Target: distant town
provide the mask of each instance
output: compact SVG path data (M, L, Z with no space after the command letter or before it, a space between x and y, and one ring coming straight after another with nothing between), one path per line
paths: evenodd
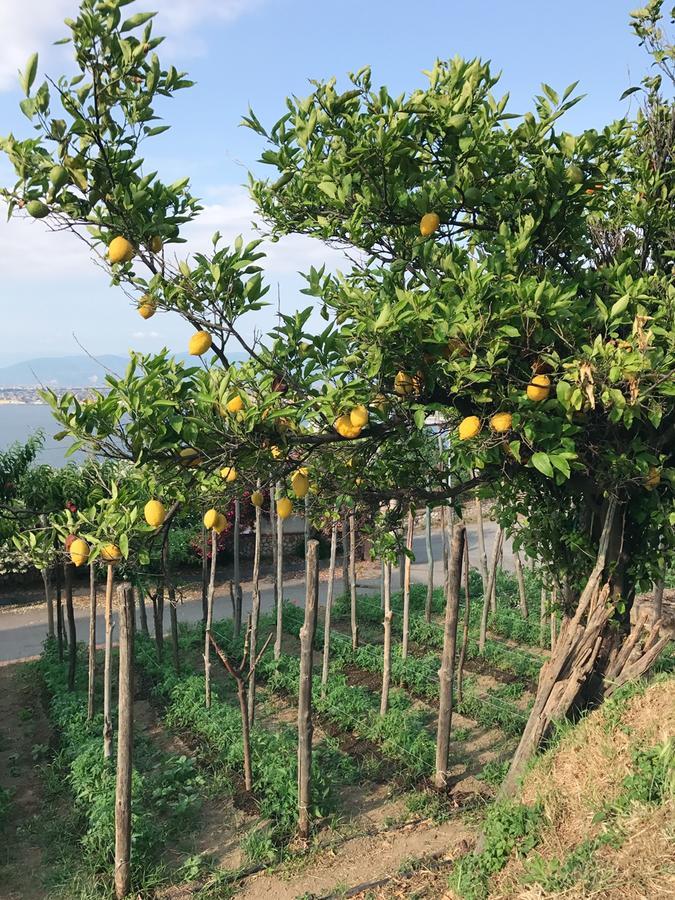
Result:
M39 388L35 387L0 387L0 405L12 405L25 404L38 405L45 404L39 394ZM67 390L75 395L78 399L82 400L91 395L91 388L79 387L66 388L59 389L59 393L63 393Z

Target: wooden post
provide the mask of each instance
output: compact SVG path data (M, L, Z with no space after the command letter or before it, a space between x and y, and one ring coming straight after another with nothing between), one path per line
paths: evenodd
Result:
M407 657L408 653L410 605L411 569L411 557L406 553L404 560L403 608L401 657L404 661ZM413 547L414 525L415 516L413 511L409 509L407 523L406 550L411 552Z
M483 514L482 509L482 500L477 496L475 500L476 512L476 526L477 530L479 571L483 582L483 593L487 593L488 581L488 573Z
M391 607L391 583L392 565L387 560L384 564L384 618L383 622L384 632L383 661L383 674L380 709L380 716L384 716L387 712L391 675L391 665L392 625L393 613Z
M349 548L349 579L351 622L352 650L356 650L358 646L358 627L357 606L356 583L356 538L355 515L353 511L349 513L349 531L350 535Z
M77 660L77 646L76 627L74 615L72 578L73 564L69 561L64 566L67 622L68 626L68 690L73 691L75 687L75 680Z
M209 569L208 564L208 538L207 531L204 525L202 524L201 544L202 552L201 580L202 616L202 620L204 629L206 625L208 598Z
M243 600L241 586L240 563L240 528L241 518L240 501L238 497L234 498L234 522L233 545L233 570L234 592L234 612L233 635L236 640L241 632Z
M103 704L104 708L103 739L104 757L109 758L112 753L112 744L113 732L111 706L112 674L113 619L112 615L114 563L107 563L107 572L105 602L105 640L104 663L104 689Z
M307 556L308 548L308 544L311 535L310 518L310 497L308 492L304 499L304 551L305 559Z
M546 642L546 619L547 599L546 588L542 583L540 598L540 626L539 645L543 648Z
M496 577L499 555L504 538L504 531L499 528L496 538L492 562L488 580L487 588L483 598L483 604L479 636L479 652L482 656L484 652L486 639L488 615L492 593Z
M524 619L527 619L529 614L525 584L523 567L519 551L514 551L514 562L519 592L519 607L521 615Z
M665 583L663 576L654 582L653 589L652 608L654 621L658 621L662 617L663 605L663 599Z
M149 632L147 614L145 602L145 592L141 584L136 588L136 592L138 600L139 617L140 623L140 628L143 634L149 637Z
M163 579L160 578L153 604L154 625L157 654L159 661L163 661L164 637L163 627L164 619L164 588Z
M330 555L324 623L324 641L322 667L321 688L322 697L325 697L328 677L330 654L330 638L331 616L334 588L337 548L337 522L334 521L331 528L331 538Z
M57 635L58 657L62 663L64 658L64 627L63 616L62 595L61 566L57 562L55 575L56 585L56 603Z
M251 648L248 697L248 722L249 728L253 727L255 715L256 676L255 664L257 649L257 632L260 614L260 590L259 586L260 574L261 545L262 529L262 516L260 508L255 507L255 540L253 562L252 587L252 602L250 622L250 644ZM256 489L260 490L260 480L258 480Z
M342 544L342 594L346 596L349 590L349 522L347 513L343 510L341 530Z
M443 579L443 584L447 583L449 560L449 548L447 538L447 519L449 510L444 504L441 508L441 539L442 557Z
M468 535L465 532L463 571L465 600L463 626L462 640L457 671L457 701L459 705L462 701L463 681L463 674L469 634L470 612L470 570L469 547Z
M211 531L211 559L209 585L207 597L207 614L205 626L205 646L204 655L205 677L205 700L207 709L211 707L211 677L210 644L215 588L215 580L217 549L217 534L215 530Z
M550 619L550 648L552 652L554 651L557 637L557 620L556 615L557 593L557 585L554 581L551 594Z
M310 827L312 739L313 730L312 719L312 681L313 647L316 629L318 594L318 541L312 539L308 545L306 572L306 595L304 623L300 632L300 641L301 645L298 708L298 831L301 839L308 840Z
M95 683L96 661L96 627L97 605L97 590L94 563L89 564L90 586L89 634L88 655L88 708L87 717L90 722L93 717L95 704Z
M433 582L434 578L434 565L432 541L431 507L426 505L425 514L425 540L427 559L427 591L425 605L425 620L428 624L431 620L434 586Z
M178 627L175 589L170 568L169 541L169 527L165 528L162 546L162 581L168 594L173 664L176 672L180 672L180 660L178 638Z
M274 648L274 659L279 660L281 656L283 629L283 530L283 520L280 516L276 515L276 579L277 589L276 612L276 632ZM281 494L281 484L279 481L276 486L277 495Z
M460 587L462 571L462 561L464 553L465 531L464 523L460 522L455 526L453 538L448 581L446 585L446 603L443 648L439 673L439 707L436 750L435 786L440 789L446 786L449 752L449 748L453 702L453 681Z
M490 609L493 615L496 614L497 609L496 600L496 584L497 572L501 565L500 561L503 554L504 533L501 526L499 526L495 540L495 546L493 551L494 555L491 565L495 572L495 576L492 580L490 599Z
M131 795L133 755L134 643L135 624L134 619L134 596L131 584L123 583L118 590L120 618L119 671L117 769L115 803L115 867L114 874L116 898L122 900L130 893L130 874L132 799Z
M45 566L41 571L43 581L46 604L47 608L48 626L48 637L53 639L55 635L54 618L54 606L51 588L51 584L49 567Z

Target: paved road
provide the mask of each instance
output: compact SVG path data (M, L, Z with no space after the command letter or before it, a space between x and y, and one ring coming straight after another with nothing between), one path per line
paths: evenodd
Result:
M12 608L0 611L0 663L39 656L47 629L46 605L36 605L22 609ZM416 534L414 544L416 559L411 568L411 580L415 583L427 584L427 561L424 534ZM228 582L217 588L214 604L214 616L215 620L230 617L231 611ZM300 577L291 577L284 584L284 598L301 606L304 602L304 579ZM189 600L178 606L179 621L188 622L200 621L202 615L201 600ZM432 549L434 560L434 584L439 587L443 581L440 531L432 534ZM78 640L87 640L89 621L88 609L76 605L75 612ZM261 602L264 612L272 608L274 596L273 585L270 579L261 581ZM371 590L379 597L379 578L359 580L359 590ZM476 565L477 541L475 527L468 526L470 552ZM489 557L496 527L493 523L486 523L485 529ZM244 614L250 610L251 595L250 584L243 584ZM97 642L102 643L104 639L104 623L102 615L97 615ZM504 551L504 566L508 569L513 569L513 558L509 544ZM339 562L335 590L336 597L342 593L341 566ZM325 603L327 583L322 580L319 590L319 602ZM393 579L394 590L399 588L396 572ZM164 609L167 628L168 628L168 610Z

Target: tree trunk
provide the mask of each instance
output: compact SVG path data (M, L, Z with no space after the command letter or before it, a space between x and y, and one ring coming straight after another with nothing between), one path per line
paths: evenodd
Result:
M205 701L207 709L211 707L211 677L210 644L215 588L216 559L217 555L217 534L215 530L211 531L211 559L209 584L207 598L207 613L205 627L205 646L204 655L205 677Z
M257 633L260 615L260 589L259 585L260 575L261 541L262 528L260 508L256 507L255 512L255 540L253 562L252 587L252 598L250 636L250 667L248 691L248 724L251 729L255 721L256 675L255 666L257 650ZM256 487L260 489L260 480Z
M153 602L154 624L156 646L158 659L161 663L163 659L164 641L164 633L163 629L164 621L164 586L163 581L161 578L157 588L155 600Z
M496 538L492 562L486 591L484 595L479 637L479 653L483 655L486 641L488 615L493 588L496 578L497 568L501 547L504 537L503 529L499 529Z
M554 583L552 590L551 597L550 622L550 648L553 652L557 638L557 627L556 610L555 610L557 599L557 588Z
M281 656L283 631L283 530L283 519L277 515L276 518L276 583L277 587L276 610L276 631L274 649L274 659L279 660ZM277 483L277 493L281 492L281 482Z
M243 601L241 584L240 565L240 533L241 515L240 502L239 498L235 498L234 503L234 522L233 545L233 569L234 591L234 612L233 633L234 639L238 638L241 630Z
M301 646L298 709L298 802L299 806L298 829L300 838L305 840L309 839L310 823L312 741L313 730L312 719L312 681L313 647L316 629L318 594L318 541L312 540L308 545L306 572L306 596L304 624L300 632L300 642Z
M57 562L55 575L56 585L56 603L57 625L57 637L58 657L60 662L63 662L64 656L64 625L63 616L62 593L61 568Z
M519 596L519 607L521 615L524 619L527 619L529 614L523 568L519 551L514 551L514 562L516 575L518 584Z
M460 522L455 528L453 537L448 581L445 586L446 602L443 648L439 673L439 708L436 745L435 786L440 789L446 786L449 755L449 748L453 702L453 686L459 600L465 537L464 523Z
M384 716L387 712L391 679L392 637L392 625L393 613L391 607L391 585L392 567L390 562L386 561L384 565L384 618L383 622L384 632L383 659L383 672L380 711L380 716Z
M501 561L503 553L504 532L500 525L495 538L494 557L491 563L491 569L494 570L494 577L492 580L492 584L490 598L490 608L492 615L496 614L497 609L496 598L496 583L498 570L501 566Z
M76 628L73 604L73 596L72 577L73 565L71 562L67 562L64 567L66 602L66 609L68 628L68 690L73 691L75 687L75 682L77 659L77 645Z
M138 587L137 590L139 614L140 626L141 630L144 635L149 637L149 631L146 607L145 602L145 593L142 587Z
M207 531L204 525L202 524L201 542L202 552L201 579L202 618L204 628L206 627L208 596L209 570L208 561L208 538Z
M178 626L176 600L176 595L170 565L169 538L169 526L165 529L162 546L162 581L167 590L169 606L172 650L173 663L176 673L180 672L180 658L178 636Z
M134 677L133 671L134 659L134 593L130 583L124 583L118 590L120 617L119 674L117 765L115 804L115 888L117 900L127 897L130 892L130 872L132 805L133 725Z
M661 578L656 582L654 584L652 606L654 620L658 620L662 618L663 603L663 599L665 583L663 578Z
M408 513L407 524L407 530L405 547L408 552L404 558L403 610L402 621L402 635L401 656L403 660L407 659L408 651L410 610L411 559L408 553L412 553L415 515L411 509Z
M305 559L307 558L308 544L311 536L310 515L310 498L309 494L306 494L304 500L304 553Z
M237 689L242 725L242 738L245 786L246 791L251 792L253 787L252 768L250 739L247 696L246 689L246 682L242 676L237 681Z
M465 533L463 570L465 601L462 640L457 670L457 701L459 705L462 701L463 681L463 674L469 634L470 612L470 567L468 534Z
M112 673L113 620L112 613L114 567L112 563L108 563L107 570L105 601L105 640L104 663L104 689L103 704L104 708L103 739L104 757L109 758L112 753L112 742L113 732L111 707Z
M342 547L342 585L343 587L342 594L346 596L349 590L349 521L347 513L343 511L341 527Z
M329 670L330 654L331 617L334 589L337 549L337 522L333 522L331 530L331 538L330 555L324 623L324 641L322 666L321 689L322 696L325 697Z
M41 571L43 581L48 620L48 637L53 639L55 635L54 618L54 606L51 588L51 583L49 569L48 567L44 567Z
M449 509L444 505L440 507L441 521L441 540L442 556L443 578L443 584L447 583L449 564L449 545L447 539L448 530L447 529L447 522L449 514Z
M351 623L352 649L356 650L358 646L358 628L357 607L356 584L356 538L355 515L353 511L349 514L349 532L350 536L349 547L349 580Z
M88 655L88 710L87 717L90 722L93 718L95 707L95 684L96 662L96 629L97 607L97 590L94 564L89 564L90 586L89 634Z
M484 526L482 506L482 500L477 496L475 500L476 510L476 526L477 530L479 571L483 582L483 594L487 593L488 581L488 573Z
M542 584L540 595L540 619L539 642L539 646L544 649L546 640L546 620L547 598L545 586Z
M431 620L434 584L434 565L432 541L431 507L427 506L425 510L425 540L427 559L427 591L425 605L425 620L428 624Z

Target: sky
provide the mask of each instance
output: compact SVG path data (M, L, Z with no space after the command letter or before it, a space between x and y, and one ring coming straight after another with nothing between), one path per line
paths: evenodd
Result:
M493 70L503 72L496 93L511 93L510 111L525 113L543 81L560 90L578 79L578 90L588 96L563 119L565 131L600 126L624 114L635 99L619 102L620 94L643 75L649 60L629 29L629 13L638 0L567 0L564 4L534 0L428 0L423 4L400 0L338 0L332 3L303 0L140 0L124 12L157 10L154 32L168 36L159 51L162 62L188 71L196 86L162 105L159 111L172 129L153 141L147 169L158 168L165 182L189 175L193 191L206 209L185 235L190 241L178 253L210 248L210 235L218 229L229 242L239 233L252 237L255 211L245 188L248 170L263 175L268 168L256 162L264 148L260 138L238 124L251 106L263 124L271 124L283 114L286 95L307 96L310 80L336 76L344 84L346 73L371 64L374 84L386 84L395 94L424 85L423 73L436 59L458 55L491 59ZM35 357L71 355L80 352L78 342L93 354L185 349L191 330L179 317L165 312L144 322L119 289L109 287L107 274L93 263L84 245L71 235L49 233L43 222L18 220L5 223L4 210L0 211L0 366ZM78 0L0 0L0 32L3 36L3 53L0 57L0 135L31 136L31 125L18 109L17 73L33 50L40 52L39 78L71 71L69 46L53 47L53 42L66 34L63 17L75 15ZM266 331L273 325L278 291L285 313L309 304L299 272L324 262L339 268L340 258L316 240L296 235L271 246L265 267L274 305L246 320L245 332ZM13 185L13 171L0 158L0 185Z

